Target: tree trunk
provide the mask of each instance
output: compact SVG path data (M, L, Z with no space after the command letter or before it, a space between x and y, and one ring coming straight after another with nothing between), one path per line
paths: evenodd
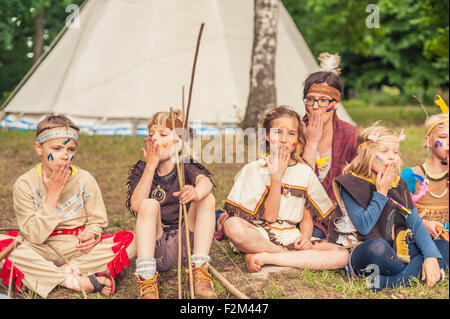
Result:
M35 20L35 29L33 43L33 62L37 61L42 53L43 49L43 44L44 26L45 22L44 17L44 8L39 8Z
M278 10L279 0L254 0L254 34L250 76L250 88L246 112L244 119L241 125L242 128L257 127L267 110L276 106L275 67L277 36Z

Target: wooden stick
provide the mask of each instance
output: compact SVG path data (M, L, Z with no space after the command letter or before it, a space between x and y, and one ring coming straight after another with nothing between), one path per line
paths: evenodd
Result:
M201 23L200 29L197 40L196 50L194 58L193 66L191 75L191 79L189 91L187 108L186 115L183 127L187 129L188 127L188 123L189 113L190 109L192 92L196 66L198 55L200 42L203 30L205 23Z
M185 128L184 124L185 122L185 87L183 84L182 89L182 116L183 128Z
M182 206L183 205L179 204L179 212L178 231L178 269L177 273L178 279L178 298L182 300L182 296L181 277L181 266L182 250L181 243L182 237L181 233L182 225L181 227L182 215Z
M47 243L47 246L53 250L58 256L64 260L66 264L70 267L70 264L68 260L60 253L49 243ZM85 299L87 299L87 296L85 291L82 285L81 284L80 280L79 280L77 275L75 275L75 279L76 279L79 285L84 298Z
M422 102L417 96L413 95L413 97L419 105L423 110L425 112L426 118L427 120L429 117L428 113L424 106Z
M39 57L34 63L30 69L27 73L22 79L19 83L9 95L5 101L4 101L0 107L0 110L4 109L6 106L21 88L29 78L40 65L42 62L51 51L56 44L66 32L68 28L67 24L62 28L52 41L48 47ZM79 15L84 6L87 1L83 1L79 9Z
M17 231L21 230L19 228L11 227L7 227L5 228L0 228L0 231L8 231L10 230Z
M11 294L12 284L12 280L14 265L12 258L12 256L11 255L10 262L11 260L11 265L9 281L8 292L8 296L9 298ZM15 236L12 243L13 245L12 254L14 253L16 246L16 238Z
M189 277L191 297L193 299L195 299L194 291L193 286L193 279L191 259L190 243L189 234L186 205L182 204L183 211L184 215L185 227L186 245L189 273ZM178 155L178 151L174 147L175 158L178 177L179 182L180 186L180 192L184 185L184 180L181 175L181 171L180 166ZM172 127L175 128L175 119L174 115L173 108L170 108L170 112L172 123ZM181 229L178 230L181 231Z
M87 213L83 216L77 217L70 219L64 222L68 222L80 219L84 219L89 217L92 215L88 213ZM20 231L20 229L16 227L8 227L4 228L0 228L0 231L5 231L9 230ZM60 219L60 217L53 217L55 218L50 217L46 219Z
M183 137L186 132L185 123L185 88L186 87L182 86L182 114L181 114L183 126L183 130L181 139L182 143L182 153L181 151L182 157L182 163L183 163L180 168L181 168L181 175L183 182L183 186L185 183L184 163L184 157L183 157L185 153L185 145Z
M208 268L211 272L221 283L229 292L239 299L251 299L248 297L240 291L234 286L223 276L210 264L209 263Z
M23 241L23 237L19 236L18 236L16 237L15 237L13 242L9 244L6 248L1 251L0 252L0 261L1 261L9 255L17 246L16 244L18 243L20 245Z
M183 209L185 224L186 247L187 253L189 275L190 291L192 300L193 299L195 299L194 289L193 276L192 268L191 253L188 222L187 217L187 212L186 205L183 204Z

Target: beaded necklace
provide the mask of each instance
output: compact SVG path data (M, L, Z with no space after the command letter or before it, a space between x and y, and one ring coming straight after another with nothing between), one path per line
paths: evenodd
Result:
M429 184L430 179L432 181L439 181L446 177L444 176L447 175L447 183L445 188L443 192L440 194L439 195L435 194L429 190L429 192L432 197L440 199L441 198L445 196L448 190L449 184L449 179L448 172L445 172L443 175L439 176L435 176L431 177L426 168L426 164L424 162L424 164L420 166L422 167L424 174L425 172L425 183L428 184Z

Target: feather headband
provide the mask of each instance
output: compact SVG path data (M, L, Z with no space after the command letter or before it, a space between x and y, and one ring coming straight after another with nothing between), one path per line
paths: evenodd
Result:
M445 102L441 97L442 96L437 95L437 99L434 101L436 105L440 107L442 113L445 114L449 114L449 108ZM443 127L445 124L445 122L449 122L449 120L448 118L444 120L436 123L429 127L429 128L427 131L426 136L429 136L434 129L439 126L439 127Z

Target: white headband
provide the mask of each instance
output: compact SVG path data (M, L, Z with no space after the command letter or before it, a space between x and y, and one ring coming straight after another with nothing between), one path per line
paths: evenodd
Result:
M71 128L61 127L57 127L47 131L45 131L42 133L37 137L36 141L41 144L49 140L57 138L62 138L66 137L69 138L74 139L75 143L78 143L79 137L78 132L75 130Z

